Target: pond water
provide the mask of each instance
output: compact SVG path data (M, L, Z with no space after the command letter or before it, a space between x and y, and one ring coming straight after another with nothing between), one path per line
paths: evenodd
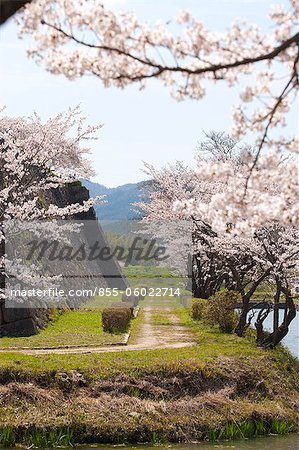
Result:
M177 444L154 447L149 445L138 445L130 447L116 446L117 447L107 446L81 447L80 450L91 450L97 448L100 450L110 450L113 448L120 448L123 450L130 450L134 449L139 450L155 450L159 449L164 450L168 449L179 450L214 450L218 449L235 450L299 450L299 434L292 434L294 435L282 436L277 436L261 437L253 439L241 441L237 441L210 443L186 444L185 445Z
M293 355L299 357L299 314L297 310L297 314L295 319L291 322L289 332L287 336L283 339L282 343L291 351ZM270 331L272 330L273 316L273 312L271 312L265 321L264 326L264 328ZM279 310L279 317L282 321L284 312L281 308L281 310ZM299 445L298 448L299 450Z
M209 443L180 444L158 445L159 446L145 445L126 446L120 445L95 445L76 447L77 450L111 450L115 449L128 450L158 450L156 449L165 450L169 449L178 450L214 450L218 449L235 450L299 450L299 434L292 434L285 436L272 436L260 437L252 439L233 441L228 441ZM9 448L2 448L2 450L13 450L11 447Z

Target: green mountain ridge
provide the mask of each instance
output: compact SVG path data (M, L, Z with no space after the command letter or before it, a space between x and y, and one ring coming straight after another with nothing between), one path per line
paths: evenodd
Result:
M142 211L137 207L132 204L142 201L146 201L146 196L143 192L143 188L148 182L131 183L112 188L107 188L106 186L87 180L82 180L82 184L88 189L91 197L105 195L106 203L99 205L95 205L97 216L100 221L118 221L137 220L143 217Z

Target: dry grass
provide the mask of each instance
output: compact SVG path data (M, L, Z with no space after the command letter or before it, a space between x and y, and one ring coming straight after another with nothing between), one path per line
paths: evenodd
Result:
M273 362L270 358L264 360L264 364L254 365L252 360L246 359L240 360L224 357L208 362L200 368L191 366L174 371L152 371L152 373L120 374L104 379L90 379L77 371L54 373L51 385L45 385L45 379L37 379L32 383L8 382L0 387L0 426L10 426L20 441L25 438L30 430L70 430L72 438L76 443L127 443L157 441L185 442L216 437L223 433L239 436L240 432L263 433L270 432L275 427L285 432L299 425L299 393L298 378L295 367L288 366L287 360ZM47 435L42 434L43 442L47 442Z

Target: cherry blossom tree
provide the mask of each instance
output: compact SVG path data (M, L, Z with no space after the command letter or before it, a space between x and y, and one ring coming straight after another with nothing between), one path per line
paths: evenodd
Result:
M230 281L229 288L237 291L241 294L242 303L238 326L235 330L238 336L242 336L251 324L256 313L251 311L256 307L261 308L255 323L257 331L257 343L265 347L275 347L288 332L289 326L296 315L295 305L291 295L290 282L298 266L299 258L299 232L293 228L286 229L275 223L268 223L267 227L258 231L251 237L237 236L228 232L225 238L221 235L214 237L210 244L216 255L220 255L220 259L222 263L222 269L226 268ZM271 311L274 311L273 324L273 332L268 336L263 329L263 323ZM256 295L259 288L264 289L267 283L271 292L267 293L261 301ZM285 297L284 308L284 319L279 324L279 302L283 303L281 297Z
M281 155L270 153L261 156L252 170L253 153L246 146L239 150L239 156L230 151L235 149L233 142L228 141L228 145L221 141L221 136L217 135L209 142L201 145L201 150L212 151L213 158L208 159L200 158L197 166L198 183L207 182L214 183L215 188L207 201L199 197L187 198L185 202L180 201L176 202L176 209L210 226L211 230L209 234L213 239L204 238L210 247L211 255L221 255L220 268L228 271L231 281L230 285L241 293L242 299L242 309L237 334L242 336L249 325L252 317L248 319L251 299L261 284L271 279L276 286L275 302L279 303L280 294L284 294L286 298L285 319L279 328L276 309L274 320L274 333L267 341L264 337L257 339L265 345L275 345L288 329L289 324L295 316L295 308L290 293L290 272L288 268L298 264L298 185L299 175L296 160L289 159L284 160ZM263 334L261 325L271 310L272 304L257 321L257 329Z
M54 190L82 177L89 177L93 172L86 156L89 150L81 145L83 141L94 138L99 127L84 127L84 122L78 107L50 119L44 124L37 115L27 118L12 118L4 116L0 118L0 236L1 291L0 295L4 298L5 265L9 265L9 261L5 257L5 223L12 221L33 223L35 228L38 220L63 218L80 212L89 210L95 202L101 198L86 200L82 204L76 203L61 207L54 203L49 193ZM23 268L27 275L28 269Z
M289 325L296 316L296 310L291 291L290 284L293 275L298 271L299 263L299 234L298 230L291 228L287 229L276 224L263 229L256 233L256 237L261 246L260 258L267 262L271 270L270 279L276 288L273 303L269 303L265 308L261 309L256 320L255 325L257 332L257 344L267 348L273 348L286 336L289 330ZM269 334L264 331L263 323L268 316L271 310L274 310L273 319L273 331ZM282 322L279 321L279 304L282 295L285 298Z
M149 183L146 183L143 189L145 198L150 200L137 203L136 205L142 210L145 216L142 222L142 227L143 233L150 235L156 239L162 240L167 249L167 258L164 263L178 269L181 274L190 277L191 273L188 263L188 259L192 254L192 220L179 210L175 211L173 205L175 201L183 201L186 197L191 198L197 195L198 184L196 174L193 170L187 167L181 162L178 161L174 164L159 170L149 164L145 163L144 171L151 180Z
M256 320L257 342L266 347L273 347L287 334L289 325L296 315L293 299L290 294L290 279L298 265L299 233L290 221L289 227L281 226L279 216L266 214L267 226L261 228L260 221L251 223L246 233L244 223L242 230L234 224L235 216L225 216L218 221L217 213L223 209L219 205L225 202L231 187L235 185L234 179L242 180L242 193L247 180L248 161L252 156L252 150L222 133L209 133L206 141L200 144L196 160L198 166L196 170L187 168L180 163L161 170L157 170L147 165L147 171L153 180L149 194L150 203L139 204L147 214L145 221L154 221L160 218L165 218L167 224L159 230L162 238L174 241L174 254L178 258L179 251L175 246L176 242L190 244L191 234L176 234L171 231L174 224L183 219L193 223L193 271L193 295L197 297L208 298L223 286L239 292L242 300L241 311L236 333L242 337L254 318L251 308L259 302L253 300L257 290L266 283L270 283L273 293L273 299L265 298L262 303L262 309ZM214 177L204 170L207 165L224 164L230 177ZM267 201L267 195L271 195L280 201L278 194L279 186L272 185L272 180L267 180L267 188L260 191L261 201ZM266 335L263 329L263 322L274 307L274 329L270 336ZM278 304L282 295L286 296L284 320L278 324ZM289 196L288 207L292 208L295 197ZM280 160L280 165L287 168L290 162ZM215 197L220 198L219 203L215 204ZM244 210L246 225L247 211ZM252 217L251 209L248 217Z
M225 232L228 226L234 228L234 232L240 234L248 233L252 235L267 222L276 221L285 226L298 227L299 223L299 202L298 198L299 178L298 162L296 158L292 158L285 160L285 156L272 152L261 155L252 169L254 155L249 152L243 155L243 165L236 167L229 162L221 161L200 161L197 170L199 179L220 184L225 188L212 194L208 203L196 198L189 199L177 205L180 209L184 209L188 214L199 215L211 225L217 232Z
M198 216L188 212L181 205L191 201L195 198L208 205L213 193L219 191L220 183L202 179L195 170L187 167L182 162L178 162L160 170L155 169L152 165L145 164L145 171L152 181L147 186L147 197L151 201L137 204L146 214L144 221L148 226L145 231L151 233L156 237L161 238L167 245L168 252L172 257L166 261L167 265L172 262L173 266L177 266L186 271L187 265L187 258L189 254L190 262L188 271L192 278L192 291L194 296L200 298L208 298L218 290L224 281L229 285L229 277L227 268L224 264L219 252L219 248L214 248L214 239L217 235L208 223L198 219ZM200 161L212 158L216 160L225 160L229 157L238 160L243 150L243 146L238 146L236 141L223 134L214 132L207 135L207 140L200 145L199 151L196 159ZM174 208L175 203L181 206Z
M287 263L280 264L281 240L271 240L271 233L261 239L261 230L268 230L275 225L282 228L285 242L298 226L298 139L286 133L287 118L298 90L299 34L297 30L298 3L290 0L289 10L279 5L273 6L269 14L272 24L270 33L263 33L257 26L243 22L235 22L223 33L212 31L188 12L183 10L173 21L165 23L161 21L152 26L139 21L135 14L126 12L116 13L101 5L100 0L33 0L24 10L19 19L21 37L30 33L36 45L28 51L29 56L41 63L53 74L63 74L71 80L90 74L100 79L105 86L125 87L138 82L142 88L153 78L160 80L177 100L188 98L200 100L212 83L226 83L227 87L241 86L240 103L233 108L232 138L237 139L252 133L255 137L255 145L251 150L244 148L236 159L223 145L213 147L219 155L208 158L199 156L196 170L190 172L185 168L179 177L166 172L152 173L163 195L154 194L147 210L149 220L155 216L177 220L184 217L194 224L196 235L200 237L196 242L208 262L204 270L206 278L213 279L211 271L218 275L220 265L225 268L222 275L241 292L243 305L238 334L242 335L248 324L248 302L259 285L270 277L276 284L278 298L282 292L288 304L284 325L271 339L274 343L283 335L293 314L292 298L289 294ZM266 343L262 325L268 311L263 311L256 322L260 342ZM186 173L191 179L191 185L184 182ZM277 249L273 259L268 247ZM214 287L219 282L216 276Z

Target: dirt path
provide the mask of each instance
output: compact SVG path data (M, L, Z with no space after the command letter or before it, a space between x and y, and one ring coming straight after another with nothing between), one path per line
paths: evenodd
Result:
M143 316L143 321L136 339L138 346L150 346L153 348L157 348L157 346L169 346L177 344L177 343L186 344L194 343L194 339L189 330L184 326L180 325L179 317L175 314L172 308L163 308L159 309L149 306L143 308L142 312ZM155 324L155 315L158 315L158 324ZM166 324L163 324L164 320Z
M150 306L146 306L141 309L142 319L142 323L133 344L129 340L127 345L112 345L103 347L89 346L83 346L64 348L14 349L0 349L0 353L11 351L29 355L60 354L83 354L113 352L140 350L160 349L167 348L180 348L195 345L194 338L190 331L184 326L180 324L179 318L175 313L172 308L157 308ZM158 320L155 319L158 315Z

